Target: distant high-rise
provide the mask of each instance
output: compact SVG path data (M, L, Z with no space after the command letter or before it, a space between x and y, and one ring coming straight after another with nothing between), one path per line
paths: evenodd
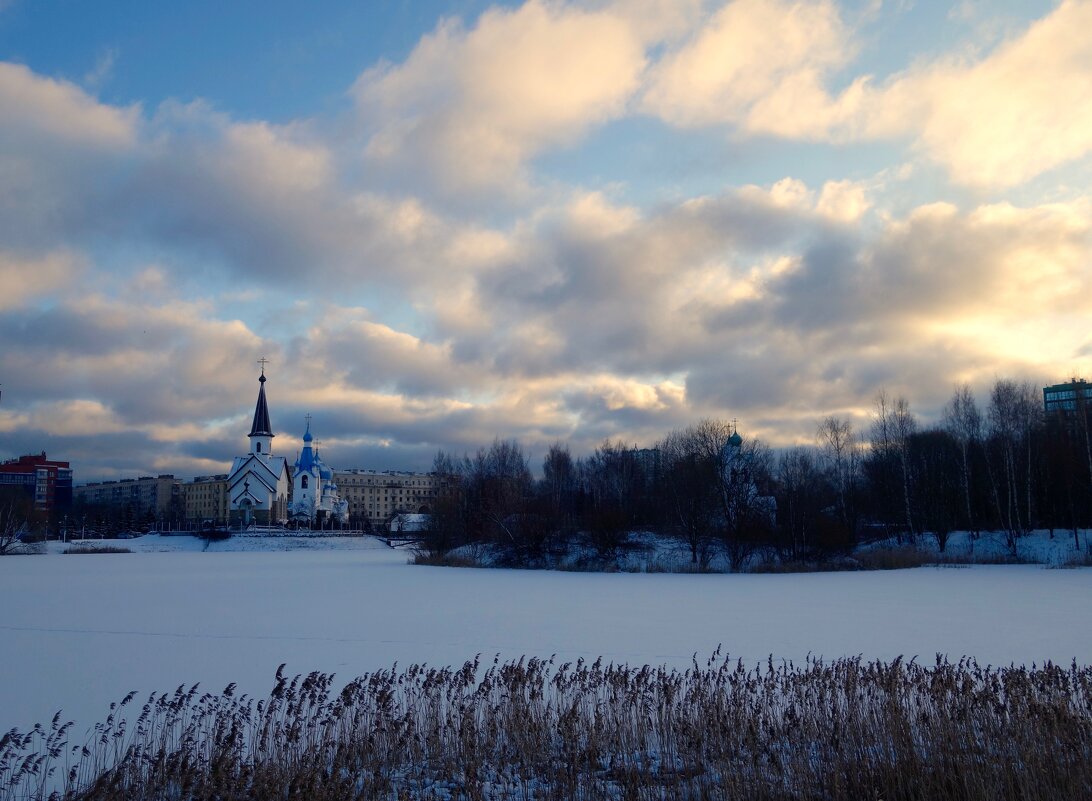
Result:
M1089 398L1089 386L1085 379L1072 378L1069 382L1043 387L1044 411L1048 416L1057 415L1068 416L1073 415L1084 408Z

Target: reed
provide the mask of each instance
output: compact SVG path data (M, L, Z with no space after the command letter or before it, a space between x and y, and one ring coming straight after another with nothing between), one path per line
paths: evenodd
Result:
M5 734L0 742L0 799L635 799L769 799L987 801L1092 798L1092 668L1081 666L995 667L939 658L933 663L807 659L802 665L772 660L750 667L717 654L686 669L530 659L482 664L477 658L457 668L418 665L366 674L338 689L329 674L288 677L279 669L270 697L255 701L229 687L219 694L200 693L196 687L150 697L137 708L130 694L84 744L70 745L71 730L56 717L50 727Z

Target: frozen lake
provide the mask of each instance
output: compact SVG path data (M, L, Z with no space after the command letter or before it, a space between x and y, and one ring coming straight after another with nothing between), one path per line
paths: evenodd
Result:
M702 659L718 646L752 664L769 656L799 660L809 653L829 658L860 654L888 659L901 654L932 662L937 651L954 659L969 654L985 663L1092 662L1092 572L1086 569L1052 570L1030 565L791 575L604 574L436 568L407 566L407 555L369 540L341 541L337 549L211 552L188 549L155 553L146 537L138 553L0 558L0 729L45 722L59 709L82 728L104 717L109 703L136 689L141 694L199 682L211 692L237 681L242 692L265 696L279 664L287 663L287 672L332 671L344 679L396 663L460 664L480 652L488 658L557 654L560 660L605 658L616 662L687 665L695 651Z

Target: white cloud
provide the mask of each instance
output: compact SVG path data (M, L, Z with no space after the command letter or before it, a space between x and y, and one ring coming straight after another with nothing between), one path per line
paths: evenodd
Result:
M913 69L878 92L874 100L877 115L869 119L866 126L876 134L911 132L925 153L947 167L955 181L973 186L1002 187L1018 185L1045 171L1092 152L1092 39L1086 33L1092 29L1092 3L1068 0L1017 37L1005 43L977 63L946 61L919 69Z
M986 53L943 57L911 66L879 84L870 75L858 75L840 93L832 90L833 79L850 64L856 49L856 32L842 22L837 7L828 0L733 0L716 13L686 44L666 54L651 70L642 108L681 128L725 125L746 134L769 134L789 139L845 142L872 139L906 139L930 159L944 166L956 183L991 188L1017 186L1042 173L1092 152L1092 38L1092 3L1066 0L1050 13Z
M4 287L0 295L0 311L20 308L34 299L44 298L71 287L83 269L82 260L69 251L54 251L42 256L22 256L11 252L0 250L0 286Z
M131 147L136 142L139 107L119 108L102 104L74 84L37 75L23 65L0 62L0 118L5 122L0 128L0 142L8 142L14 137L43 137L62 141L68 145L117 150Z
M523 162L545 148L572 144L591 127L622 115L628 98L637 90L646 61L644 29L613 9L589 10L544 0L530 0L516 10L490 8L470 30L450 18L421 40L403 64L374 66L359 77L352 91L362 120L371 133L365 153L374 160L412 167L423 158L447 185L459 187L501 186L518 178Z
M869 187L866 183L845 180L824 182L816 208L817 212L834 220L849 223L860 219L871 206Z
M736 0L721 7L685 44L664 56L652 70L642 103L643 109L679 126L690 127L729 123L745 130L804 138L820 138L844 112L835 113L823 84L829 73L845 64L853 54L853 42L835 4L827 0Z

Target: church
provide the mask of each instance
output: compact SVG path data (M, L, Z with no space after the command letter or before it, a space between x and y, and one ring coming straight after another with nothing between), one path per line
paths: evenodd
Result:
M284 457L275 457L272 452L272 440L275 436L271 426L265 388L267 379L264 373L265 359L261 359L262 370L259 380L259 391L249 438L250 446L248 455L235 458L227 482L231 524L245 527L251 524L264 525L281 525L287 520L290 483L287 461Z
M313 438L310 428L310 415L308 415L306 431L303 437L303 448L295 462L292 479L291 519L297 523L310 525L317 523L320 527L330 525L345 525L348 521L348 502L341 499L334 478L333 471L323 461L317 449L312 446Z

